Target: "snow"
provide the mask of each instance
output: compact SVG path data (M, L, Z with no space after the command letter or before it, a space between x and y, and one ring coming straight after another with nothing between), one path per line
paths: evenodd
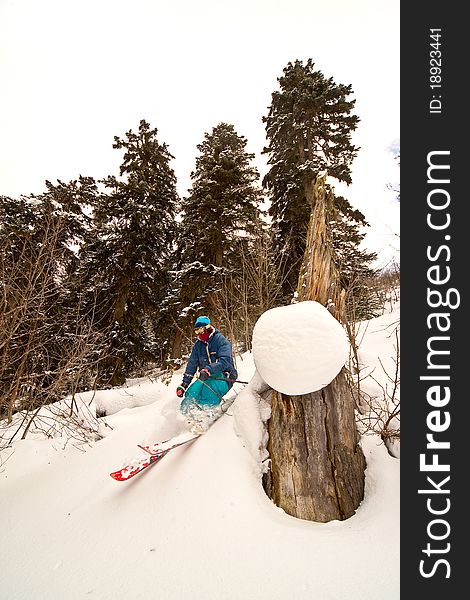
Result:
M183 431L183 425L177 414L179 400L175 394L183 369L175 373L168 386L159 380L135 379L125 387L80 394L83 406L99 406L108 416L99 419L101 439L86 444L60 437L49 439L32 429L25 440L16 440L0 454L0 523L2 536L0 598L7 600L74 600L90 598L101 600L287 600L398 600L399 594L399 461L390 455L378 435L363 435L361 443L367 461L365 497L353 518L322 524L295 519L276 506L265 496L260 479L267 463L265 422L269 414L265 383L255 367L251 353L236 357L239 377L249 385L235 384L228 395L237 397L228 411L200 439L174 450L162 460L128 482L115 482L108 474L144 453L135 446L164 440ZM394 338L390 333L398 317L398 304L393 311L363 324L360 349L360 364L382 382L387 378L379 365L394 356ZM364 385L377 385L365 375Z
M269 386L284 394L299 395L316 391L328 385L338 374L345 364L349 354L349 342L342 326L323 305L314 301L304 301L298 303L271 309L263 313L256 323L253 334L253 356L257 371Z

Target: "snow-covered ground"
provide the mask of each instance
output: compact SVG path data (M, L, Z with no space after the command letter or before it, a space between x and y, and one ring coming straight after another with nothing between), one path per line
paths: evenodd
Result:
M236 358L239 377L250 385L236 384L230 394L239 393L231 408L203 437L170 453L163 460L127 482L115 482L108 474L141 454L136 444L164 440L182 431L175 388L181 382L181 372L175 373L169 385L147 379L130 380L125 387L95 392L90 409L108 413L99 421L102 438L87 445L63 438L48 439L33 431L1 452L0 470L1 600L74 600L92 598L99 600L319 600L397 600L399 596L399 460L391 457L377 435L363 436L361 443L367 462L365 498L354 516L344 522L311 523L288 516L265 496L261 483L265 436L263 422L270 409L259 397L260 382L250 353ZM359 357L365 372L374 375L361 383L368 394L381 394L387 380L385 370L394 371L395 339L392 332L399 316L397 303L392 311L361 325ZM85 407L92 398L91 393L81 395ZM86 408L81 416L86 422Z

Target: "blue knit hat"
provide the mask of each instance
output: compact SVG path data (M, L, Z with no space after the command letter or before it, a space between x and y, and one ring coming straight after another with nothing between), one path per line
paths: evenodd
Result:
M206 316L200 316L198 317L197 318L194 327L196 329L200 327L207 326L211 324L210 319Z

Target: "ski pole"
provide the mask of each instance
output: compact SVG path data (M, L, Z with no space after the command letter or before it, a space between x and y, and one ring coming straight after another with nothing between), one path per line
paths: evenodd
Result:
M214 378L215 380L228 381L226 382L237 383L247 384L250 382L247 382L235 379L216 378Z
M200 379L199 380L200 382L211 391L219 398L222 403L224 399L204 381ZM214 378L214 380L243 383L244 384L248 384L248 382L238 381L240 380L234 380L222 378Z
M199 380L200 382L211 391L219 398L222 403L223 401L223 397L221 396L214 390L204 381L200 379Z

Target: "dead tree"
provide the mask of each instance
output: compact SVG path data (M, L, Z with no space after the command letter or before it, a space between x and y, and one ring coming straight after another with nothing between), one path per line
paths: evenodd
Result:
M272 500L289 514L298 518L319 522L347 519L354 514L363 498L365 462L355 421L355 404L343 369L332 382L321 390L300 396L290 396L273 390L271 397L271 417L268 423L269 442L268 447L271 460L271 470L265 481L265 489ZM297 301L314 300L328 307L337 319L341 321L344 310L344 292L340 289L328 223L333 210L334 192L326 185L326 173L318 176L315 184L308 194L312 209L307 238L307 244L298 282Z

